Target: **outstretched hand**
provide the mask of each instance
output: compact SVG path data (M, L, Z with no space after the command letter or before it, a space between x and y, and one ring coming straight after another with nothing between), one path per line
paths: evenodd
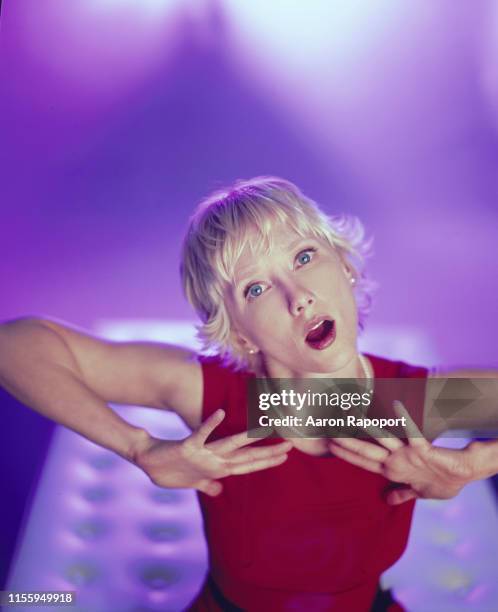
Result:
M382 475L391 481L404 485L389 490L386 501L394 506L414 498L426 498L447 499L455 496L465 484L474 479L474 471L470 456L470 445L463 449L458 450L436 447L425 438L411 418L408 412L400 402L394 402L394 409L398 416L406 419L405 429L407 436L407 444L390 433L386 437L386 432L370 426L366 431L375 438L378 444L353 438L336 438L330 441L329 448L332 453L352 464Z
M151 438L146 447L137 454L134 462L147 474L154 484L170 488L194 488L210 496L215 496L221 493L223 486L218 480L227 476L245 474L266 469L283 463L287 458L287 453L292 447L292 443L288 441L269 446L253 448L245 448L251 443L256 442L259 438L250 438L247 431L239 433L206 444L209 436L222 421L225 415L224 411L220 409L213 413L188 437L179 441L171 441Z

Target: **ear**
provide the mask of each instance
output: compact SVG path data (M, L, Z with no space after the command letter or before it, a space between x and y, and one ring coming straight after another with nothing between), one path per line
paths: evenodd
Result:
M258 352L259 350L251 341L238 331L239 330L234 329L231 333L231 340L233 345L240 351L247 354L252 355Z
M354 286L356 283L356 278L353 272L350 267L346 264L343 264L343 270L346 277L350 283Z

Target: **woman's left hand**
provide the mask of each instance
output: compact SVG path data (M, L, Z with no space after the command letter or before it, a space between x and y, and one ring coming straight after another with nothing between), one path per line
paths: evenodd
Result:
M397 505L414 498L427 498L446 499L456 496L464 485L475 479L475 471L471 457L471 449L472 443L463 449L457 450L437 447L426 440L400 401L394 402L394 409L398 416L406 418L405 430L407 434L408 444L391 434L387 438L383 431L373 428L368 429L380 445L370 442L353 438L336 438L330 441L329 448L332 453L354 465L379 474L396 483L405 485L388 491L387 498L388 504Z

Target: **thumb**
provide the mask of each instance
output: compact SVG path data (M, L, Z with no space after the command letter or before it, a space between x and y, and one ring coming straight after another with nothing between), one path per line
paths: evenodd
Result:
M405 488L398 488L388 493L386 500L389 505L399 505L405 502L418 497L416 491L410 487Z
M214 497L218 496L223 490L223 485L219 481L211 480L206 479L200 482L196 488L201 492L209 496Z

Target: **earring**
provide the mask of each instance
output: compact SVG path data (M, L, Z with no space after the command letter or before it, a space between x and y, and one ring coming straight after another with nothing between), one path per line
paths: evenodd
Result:
M355 277L351 277L350 280L351 285L354 286L356 283L356 279Z
M256 353L256 350L254 349L248 349L248 354L252 355Z

